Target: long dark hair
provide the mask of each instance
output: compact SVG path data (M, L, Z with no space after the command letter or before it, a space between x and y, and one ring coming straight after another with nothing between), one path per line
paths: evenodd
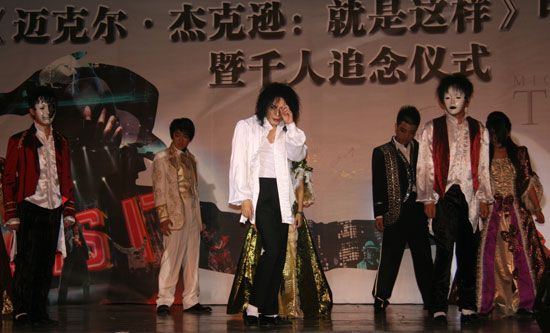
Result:
M275 82L269 84L262 89L259 95L256 105L256 117L260 124L263 125L264 118L266 117L268 107L276 98L283 98L293 114L293 121L297 123L299 116L299 108L300 104L298 95L296 93L289 85L281 83Z
M489 132L491 138L494 136L497 142L501 144L506 147L507 155L517 172L519 168L518 151L518 147L513 141L510 136L511 130L511 123L508 117L502 112L498 111L494 111L487 116L486 126ZM490 161L492 162L493 157L494 153L494 147L491 139L489 152L490 154Z

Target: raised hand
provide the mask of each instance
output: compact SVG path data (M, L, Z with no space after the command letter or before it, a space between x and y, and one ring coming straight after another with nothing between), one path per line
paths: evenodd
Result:
M286 124L290 124L293 123L293 115L289 107L285 103L285 105L281 107L280 112L282 118L284 123Z

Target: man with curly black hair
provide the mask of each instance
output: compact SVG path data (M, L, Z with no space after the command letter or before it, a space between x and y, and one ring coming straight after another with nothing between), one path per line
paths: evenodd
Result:
M272 83L263 88L256 103L256 114L237 123L233 138L229 182L229 203L241 207L241 223L248 221L255 225L262 240L264 251L259 260L254 276L252 290L248 306L243 314L245 325L287 325L291 323L281 319L278 315L278 293L282 277L287 245L288 225L293 223L294 219L291 208L295 198L290 177L289 161L302 161L306 156L307 148L305 144L306 137L303 131L297 128L295 123L299 115L299 100L297 95L289 85L278 83Z

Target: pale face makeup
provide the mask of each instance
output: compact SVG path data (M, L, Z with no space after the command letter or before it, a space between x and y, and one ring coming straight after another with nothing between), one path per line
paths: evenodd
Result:
M465 94L461 91L451 86L444 95L444 100L445 110L451 115L455 116L465 112L466 106L467 106L467 102Z
M30 110L31 114L36 122L40 125L45 126L49 126L52 124L55 117L55 107L51 107L51 105L42 99L39 99L37 103L35 104L34 109Z

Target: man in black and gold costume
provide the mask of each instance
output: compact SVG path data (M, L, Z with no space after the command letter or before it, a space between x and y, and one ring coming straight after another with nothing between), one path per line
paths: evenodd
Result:
M416 202L416 166L418 154L418 143L414 138L421 119L418 110L412 106L403 106L398 113L395 129L395 135L390 142L373 149L372 166L373 192L373 205L377 229L383 232L382 248L377 277L373 288L373 292L375 313L384 312L388 304L397 275L405 247L408 242L412 256L416 279L426 308L429 304L431 292L430 288L433 263L431 254L426 217L424 213L422 204Z

